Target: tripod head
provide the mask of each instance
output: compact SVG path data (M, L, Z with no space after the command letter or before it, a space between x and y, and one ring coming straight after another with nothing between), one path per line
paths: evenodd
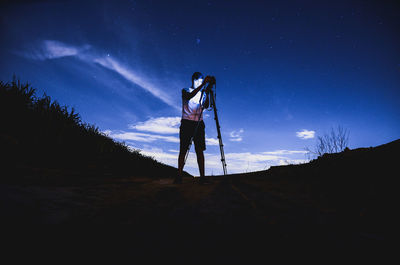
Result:
M212 89L216 84L216 78L213 76L207 76L207 85L206 85L204 90L208 95L212 90Z
M213 76L209 76L209 82L208 83L212 86L216 84L216 78Z

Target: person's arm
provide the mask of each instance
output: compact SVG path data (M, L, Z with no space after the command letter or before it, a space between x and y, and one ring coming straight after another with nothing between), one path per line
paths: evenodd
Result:
M190 100L189 95L190 94L185 88L183 89L182 90L182 98L186 100Z
M187 100L189 100L195 96L204 86L209 80L208 75L203 81L201 85L197 88L193 90L193 91L189 93L185 91L186 92L184 96L184 93L183 95Z

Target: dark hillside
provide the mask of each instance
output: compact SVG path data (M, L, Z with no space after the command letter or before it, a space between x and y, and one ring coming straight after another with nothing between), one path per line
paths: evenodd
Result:
M73 108L69 111L66 106L60 106L58 102L52 101L49 96L37 97L34 89L27 84L22 84L14 78L14 82L8 83L0 82L0 143L3 162L9 171L3 178L9 177L18 180L14 176L25 177L30 176L40 178L71 178L75 175L80 177L89 176L111 175L150 176L155 177L170 176L176 173L175 168L162 164L152 158L141 155L138 150L131 150L123 143L117 142L100 132L96 126L83 122Z
M263 183L268 183L270 190L274 189L282 193L305 197L323 207L336 210L346 214L357 216L368 216L370 222L378 222L382 224L390 221L396 207L395 203L398 199L398 195L396 181L399 175L398 164L398 155L400 151L400 139L395 141L375 147L365 148L360 148L352 150L347 149L340 153L326 154L305 164L281 166L275 166L265 171L236 175L232 175L233 178L240 178L257 185Z

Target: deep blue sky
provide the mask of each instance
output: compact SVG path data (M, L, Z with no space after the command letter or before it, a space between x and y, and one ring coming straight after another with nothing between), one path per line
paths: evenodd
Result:
M400 138L400 31L399 6L393 1L53 1L18 1L18 4L2 4L0 14L0 80L10 82L14 73L24 82L28 82L39 91L39 95L45 92L62 104L75 108L86 122L94 124L114 138L122 141L170 165L177 166L178 130L181 105L180 90L191 85L191 74L196 71L215 76L217 80L217 104L229 173L259 170L278 164L302 162L305 158L304 148L315 146L316 137L330 131L331 127L340 125L350 131L349 148L375 146ZM206 133L208 140L206 155L206 174L222 173L213 114L210 110L206 119ZM198 174L194 154L190 154L187 170L193 174ZM309 138L300 137L303 130Z

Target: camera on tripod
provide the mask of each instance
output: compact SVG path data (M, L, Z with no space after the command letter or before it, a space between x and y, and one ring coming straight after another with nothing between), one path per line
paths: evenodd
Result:
M212 87L216 84L216 78L213 76L207 76L208 78L207 84L205 90L205 91L207 94L211 91Z
M208 82L210 86L212 86L216 84L216 78L213 76L209 76L209 82Z

